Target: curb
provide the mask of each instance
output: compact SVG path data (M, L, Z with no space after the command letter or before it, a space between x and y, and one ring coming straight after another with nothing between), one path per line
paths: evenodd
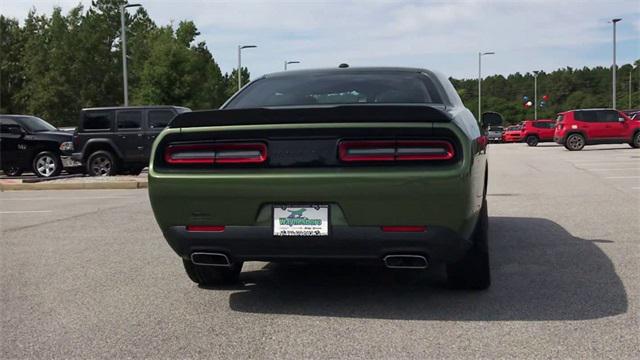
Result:
M148 182L145 180L141 181L122 181L86 182L67 182L51 183L47 182L27 183L4 183L0 182L0 191L27 190L81 190L104 189L135 189L148 188Z

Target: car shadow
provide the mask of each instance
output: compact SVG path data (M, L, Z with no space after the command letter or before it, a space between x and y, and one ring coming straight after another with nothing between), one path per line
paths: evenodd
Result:
M246 313L285 314L363 318L416 320L513 321L573 320L595 319L625 313L628 307L627 295L611 261L599 246L606 247L612 240L585 240L573 236L555 222L540 218L490 217L490 248L492 259L492 287L485 291L465 291L448 289L445 285L444 270L442 266L411 276L401 276L386 269L355 266L298 266L270 264L259 270L241 273L242 285L232 289L229 301L232 310Z
M627 145L621 144L620 146L616 147L612 147L602 148L585 146L581 151L603 151L622 150L636 150L632 147Z

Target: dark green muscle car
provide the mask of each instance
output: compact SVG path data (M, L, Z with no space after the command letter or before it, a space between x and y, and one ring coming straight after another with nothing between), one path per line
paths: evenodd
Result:
M383 266L392 269L424 269L438 262L446 263L448 279L453 287L485 290L490 284L487 231L488 221L486 200L487 178L486 138L472 113L465 107L448 79L439 73L423 69L405 68L337 68L318 70L290 71L264 76L250 83L225 103L220 110L202 111L179 114L155 140L149 171L149 195L156 219L168 243L182 259L187 273L194 282L209 286L236 281L245 261L345 262Z

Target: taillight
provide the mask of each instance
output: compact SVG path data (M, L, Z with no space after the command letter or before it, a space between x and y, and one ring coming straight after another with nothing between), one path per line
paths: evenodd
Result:
M222 232L225 230L225 226L220 226L214 225L216 226L206 225L186 225L186 230L190 232Z
M424 232L426 231L426 227L424 226L382 226L381 228L383 232Z
M170 145L166 148L164 157L167 164L209 164L252 163L262 163L266 161L267 157L267 148L265 144L259 143L221 143L217 144L198 144Z
M453 158L455 154L453 146L450 142L441 140L390 140L368 141L354 140L352 141L341 141L339 144L339 156L341 161L349 162L370 161L418 161L441 160L449 160Z

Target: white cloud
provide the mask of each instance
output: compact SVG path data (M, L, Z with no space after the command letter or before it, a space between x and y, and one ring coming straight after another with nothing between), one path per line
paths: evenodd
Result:
M517 71L524 72L539 69L550 71L563 66L579 67L610 64L611 26L606 20L617 16L625 18L619 25L619 64L640 58L640 9L637 0L603 1L415 1L409 2L387 1L303 1L293 2L271 1L240 1L228 2L189 0L140 0L158 24L187 19L194 20L223 71L229 71L236 66L236 45L250 43L260 46L244 53L244 62L254 75L281 70L283 59L303 61L295 68L335 66L343 61L356 65L391 65L432 67L457 77L474 77L477 71L477 51L493 50L497 54L486 61L485 72L506 74ZM49 12L55 3L66 11L79 1L54 0L30 1L15 0L2 6L2 14L23 18L34 4L40 12Z

